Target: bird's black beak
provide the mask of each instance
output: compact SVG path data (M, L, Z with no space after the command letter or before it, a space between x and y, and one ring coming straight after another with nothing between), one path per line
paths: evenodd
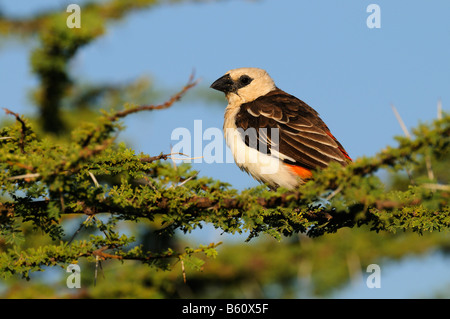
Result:
M212 83L210 87L210 88L226 93L224 94L231 92L235 90L235 84L233 80L231 78L229 74L225 74L225 75L221 77Z

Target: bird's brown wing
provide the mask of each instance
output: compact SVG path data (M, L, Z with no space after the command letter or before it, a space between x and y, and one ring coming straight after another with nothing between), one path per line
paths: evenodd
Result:
M236 126L247 132L248 128L254 128L258 145L252 145L252 133L244 137L248 146L259 148L266 143L274 143L267 147L271 153L291 165L297 165L310 170L327 167L330 162L335 161L340 163L344 166L351 160L348 154L333 135L315 110L299 99L279 89L277 89L264 96L258 98L254 101L242 104L236 116ZM271 128L278 128L278 146L274 148L276 138Z

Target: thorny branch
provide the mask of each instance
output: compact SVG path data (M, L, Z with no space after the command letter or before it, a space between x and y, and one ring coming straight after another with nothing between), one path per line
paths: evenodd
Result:
M136 106L125 110L119 111L111 115L106 116L109 123L107 126L108 129L112 129L113 127L111 123L115 122L120 118L126 117L127 115L135 113L142 111L160 110L168 108L183 97L191 88L198 84L199 80L194 80L194 73L192 73L189 78L187 83L180 91L173 95L170 99L163 103L158 105L146 105ZM89 145L96 132L100 131L105 129L105 125L98 125L96 129L86 136L83 142L81 144L83 148Z
M140 161L145 163L149 163L160 160L166 160L174 155L179 155L188 156L188 155L178 152L175 153L163 154L161 154L156 156L146 157L140 158Z
M117 112L111 116L107 118L112 122L116 121L117 119L122 118L130 114L135 113L142 111L149 110L159 110L168 108L181 99L187 92L191 88L198 84L199 80L194 81L194 75L192 72L187 83L181 90L170 98L170 99L163 103L158 105L144 105L131 108Z

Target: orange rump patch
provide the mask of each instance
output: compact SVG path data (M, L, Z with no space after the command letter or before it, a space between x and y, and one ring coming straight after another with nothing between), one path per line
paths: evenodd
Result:
M311 170L305 168L300 166L288 164L286 164L289 169L297 175L304 180L312 178L313 174L312 174Z

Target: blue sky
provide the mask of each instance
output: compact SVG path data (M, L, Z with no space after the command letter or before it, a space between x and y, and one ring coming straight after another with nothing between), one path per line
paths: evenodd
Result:
M444 110L449 111L450 89L450 0L420 1L355 1L319 1L228 1L163 5L131 15L119 22L111 24L107 34L81 51L73 61L73 74L78 79L93 82L127 82L148 74L158 83L158 87L171 88L174 92L185 83L193 69L202 81L200 86L207 86L230 69L250 66L265 68L280 88L302 99L319 112L324 120L353 158L373 155L387 145L396 145L393 136L403 134L391 108L393 103L409 128L435 118L437 101L441 98ZM222 105L187 99L168 110L131 116L126 121L127 129L120 136L136 149L152 155L170 151L172 131L178 127L193 128L194 119L203 120L203 129L210 127L222 128L223 112L226 102L224 98ZM24 113L32 113L34 109L25 93L37 83L28 65L29 53L35 43L9 42L0 41L0 85L1 106ZM232 164L193 164L201 175L207 175L230 183L236 188L241 189L257 185L255 181ZM28 15L47 8L65 8L68 4L83 2L50 0L32 1L1 0L0 11L19 16ZM368 29L366 7L373 2L381 7L381 29Z

